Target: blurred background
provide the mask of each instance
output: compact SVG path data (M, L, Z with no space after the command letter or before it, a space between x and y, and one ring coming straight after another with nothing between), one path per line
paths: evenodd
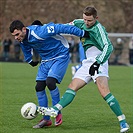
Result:
M114 51L110 59L110 64L128 65L132 65L133 63L133 0L0 0L0 61L22 61L23 63L23 55L18 43L14 39L11 35L9 31L9 26L12 21L16 19L21 19L19 20L23 21L26 26L30 25L35 19L39 19L43 23L55 22L56 23L66 23L71 21L75 19L82 18L82 12L85 7L91 5L96 7L98 12L98 19L100 23L104 25L114 46ZM71 50L71 63L75 63L79 62L78 51L78 47L77 43L79 43L79 39L75 37L71 38L73 41L69 41L70 37L66 36L69 42L70 46L73 46L70 42L74 42L74 47L72 52ZM38 60L39 56L37 55L35 51L33 51L34 53L34 58Z

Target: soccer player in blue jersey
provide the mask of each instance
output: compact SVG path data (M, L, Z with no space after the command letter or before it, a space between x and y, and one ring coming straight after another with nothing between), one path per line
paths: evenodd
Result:
M56 83L60 84L66 72L69 62L69 46L67 41L64 37L59 34L61 33L68 34L72 34L81 37L87 37L89 36L88 32L85 31L78 28L74 26L59 24L50 23L42 25L41 22L37 21L33 22L32 25L26 27L20 20L15 20L10 24L10 28L9 28L11 33L15 38L15 39L19 41L24 55L25 61L29 63L33 67L38 65L39 61L33 61L32 58L32 52L31 54L32 49L36 50L40 56L41 58L41 63L38 69L38 72L36 78L36 85L35 87L38 100L39 106L43 106L47 107L48 106L48 102L47 95L45 91L46 86L47 86L50 92L52 100L52 104L54 105L58 103L60 99L59 91L57 85L56 87ZM44 116L43 119L36 125L32 127L35 128L41 128L46 126L50 126L52 125L52 121L51 121L49 116ZM62 124L62 115L60 111L56 117L55 122L55 126Z

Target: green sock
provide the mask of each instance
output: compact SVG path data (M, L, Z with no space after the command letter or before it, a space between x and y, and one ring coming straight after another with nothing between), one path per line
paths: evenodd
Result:
M115 114L119 120L120 122L125 121L125 117L124 119L123 114L121 110L120 106L118 102L115 98L110 92L108 95L104 97L104 100L107 102L111 109ZM119 117L123 117L123 119L119 119Z
M60 110L70 104L73 100L76 94L77 93L73 90L69 88L68 88L62 97L58 104L56 104L53 108L57 110Z

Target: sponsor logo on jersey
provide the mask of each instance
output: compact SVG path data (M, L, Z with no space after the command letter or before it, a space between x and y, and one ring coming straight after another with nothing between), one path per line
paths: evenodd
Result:
M54 33L54 26L49 26L47 27L48 33Z

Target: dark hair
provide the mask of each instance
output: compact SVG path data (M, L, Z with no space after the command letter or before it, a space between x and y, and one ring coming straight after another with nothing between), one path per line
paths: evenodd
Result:
M20 30L22 30L23 27L25 27L23 23L19 20L15 20L11 23L9 28L11 33L13 33L15 29Z
M95 7L92 7L88 6L83 10L83 14L86 14L84 15L89 16L93 15L93 16L95 19L97 15L97 11Z
M36 20L34 21L33 21L31 25L38 25L42 26L43 24L40 22L42 21Z

